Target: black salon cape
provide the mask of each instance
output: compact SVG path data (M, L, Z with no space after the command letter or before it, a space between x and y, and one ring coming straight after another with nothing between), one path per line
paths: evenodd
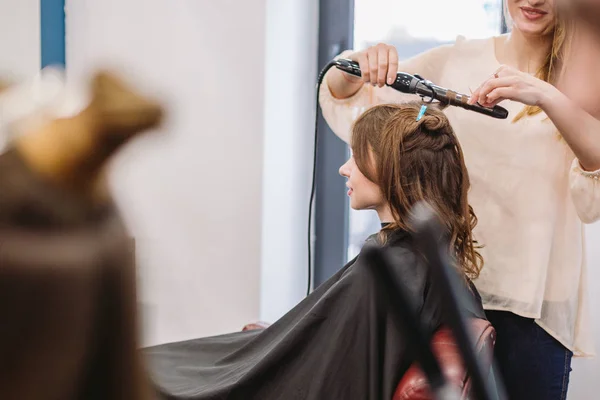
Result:
M162 345L146 349L154 381L164 399L258 399L262 400L327 399L357 399L390 400L399 381L412 362L406 351L410 345L395 324L394 317L395 310L387 303L368 268L374 267L360 254L289 312L266 330L243 332ZM427 267L413 251L409 234L399 233L388 243L396 277L404 283L429 333L433 333L442 323L442 311L437 291L429 276ZM473 317L484 318L483 308L468 311Z

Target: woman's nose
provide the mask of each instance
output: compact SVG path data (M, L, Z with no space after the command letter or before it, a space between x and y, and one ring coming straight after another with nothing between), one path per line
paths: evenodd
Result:
M351 175L348 172L348 168L345 163L344 165L341 166L339 171L340 175L346 178L347 178Z
M348 177L350 176L349 165L348 167L348 162L345 162L339 169L339 174L344 177Z

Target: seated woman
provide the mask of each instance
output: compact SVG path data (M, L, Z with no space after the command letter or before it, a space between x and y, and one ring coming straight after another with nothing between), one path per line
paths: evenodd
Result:
M397 384L412 362L407 350L410 345L394 321L396 311L385 301L369 269L374 267L360 254L267 330L237 333L157 346L146 350L154 380L165 399L287 399L391 399ZM347 178L351 205L355 209L375 209L382 223L381 232L368 239L387 247L394 262L396 278L403 282L426 328L431 334L444 323L439 296L426 264L413 248L407 222L411 208L417 201L427 201L445 221L458 268L467 279L478 276L482 261L474 246L471 232L477 220L466 200L469 182L460 145L444 113L430 109L419 119L420 104L379 105L368 110L355 122L352 138L353 155L340 169L340 174ZM469 311L473 318L485 318L482 307Z

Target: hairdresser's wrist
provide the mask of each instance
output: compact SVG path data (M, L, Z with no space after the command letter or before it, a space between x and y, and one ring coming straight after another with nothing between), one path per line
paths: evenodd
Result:
M355 94L362 88L364 82L360 77L356 77L345 73L333 67L327 74L326 82L333 97L340 99L346 99L353 96Z
M544 87L540 94L540 97L537 104L543 111L547 113L551 110L560 107L570 100L565 95L553 85L545 83Z

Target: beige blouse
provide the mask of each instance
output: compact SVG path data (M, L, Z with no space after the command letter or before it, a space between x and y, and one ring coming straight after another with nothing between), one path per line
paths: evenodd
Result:
M512 119L524 106L519 103L506 101L501 104L511 112L508 120L498 120L454 107L447 108L445 112L461 142L471 180L470 201L479 220L474 236L484 247L481 252L485 262L481 275L475 282L487 310L505 310L533 319L545 330L578 356L592 356L594 352L588 309L586 267L583 224L600 220L600 171L588 172L582 170L574 155L545 113L513 123ZM412 74L417 73L439 85L467 94L490 76L500 65L496 58L493 38L482 40L469 40L459 37L455 44L437 48L400 63L400 70ZM419 99L415 96L402 94L388 87L380 88L366 85L351 98L340 100L331 96L326 77L320 91L320 105L331 130L348 143L352 121L369 106Z

